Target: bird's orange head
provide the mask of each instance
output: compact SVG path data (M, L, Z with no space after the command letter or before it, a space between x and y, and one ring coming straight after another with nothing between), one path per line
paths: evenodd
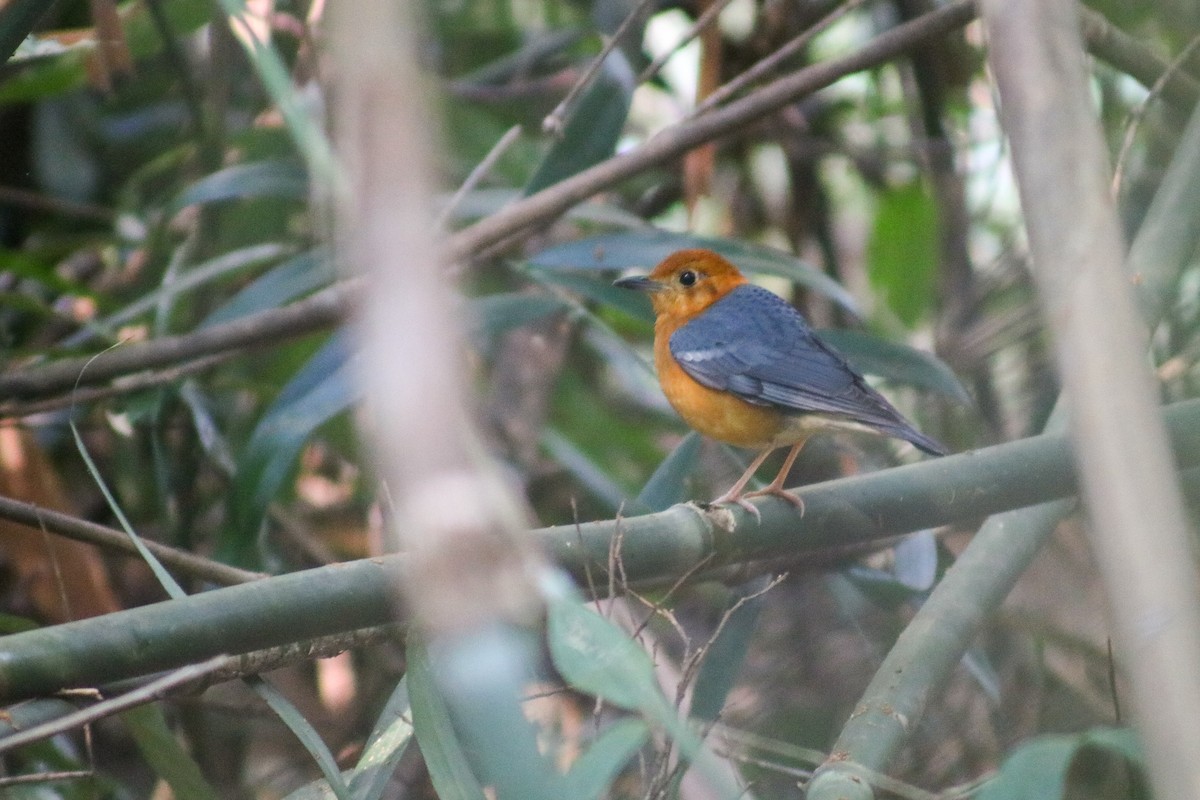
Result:
M617 286L647 292L657 316L679 321L688 321L747 280L734 265L717 253L704 249L688 249L675 252L660 263L646 276L624 278L614 282Z

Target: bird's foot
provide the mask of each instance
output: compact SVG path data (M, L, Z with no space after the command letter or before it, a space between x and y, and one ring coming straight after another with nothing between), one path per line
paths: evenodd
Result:
M760 525L761 523L761 514L757 507L747 501L745 498L751 495L739 493L735 493L731 491L707 503L703 504L706 507L712 507L733 504L737 505L752 515Z
M772 496L777 497L789 503L798 509L801 517L805 512L805 505L803 499L779 486L773 484L761 489L745 493L741 498L746 498L762 496Z

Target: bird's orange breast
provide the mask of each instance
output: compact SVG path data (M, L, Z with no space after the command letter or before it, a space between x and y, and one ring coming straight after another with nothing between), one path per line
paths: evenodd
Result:
M730 393L710 388L699 383L682 369L671 354L669 345L670 335L687 320L675 320L661 315L656 323L654 348L655 364L660 383L669 402L690 426L705 435L717 440L740 447L761 449L786 443L778 441L789 427L787 416L777 409L751 404Z

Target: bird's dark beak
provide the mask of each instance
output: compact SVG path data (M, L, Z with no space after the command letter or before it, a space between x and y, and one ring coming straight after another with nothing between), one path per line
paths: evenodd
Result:
M616 280L613 285L619 287L649 293L661 291L664 287L662 283L645 276L633 276Z

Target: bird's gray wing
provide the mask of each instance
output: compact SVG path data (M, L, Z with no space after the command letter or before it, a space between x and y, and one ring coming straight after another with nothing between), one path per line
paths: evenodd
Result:
M872 427L911 442L932 453L945 452L939 444L918 432L848 364L847 360L817 337L803 318L790 304L763 288L745 284L738 287L672 334L669 344L671 354L687 374L705 386L729 392L751 403L777 407L787 412L830 414Z

